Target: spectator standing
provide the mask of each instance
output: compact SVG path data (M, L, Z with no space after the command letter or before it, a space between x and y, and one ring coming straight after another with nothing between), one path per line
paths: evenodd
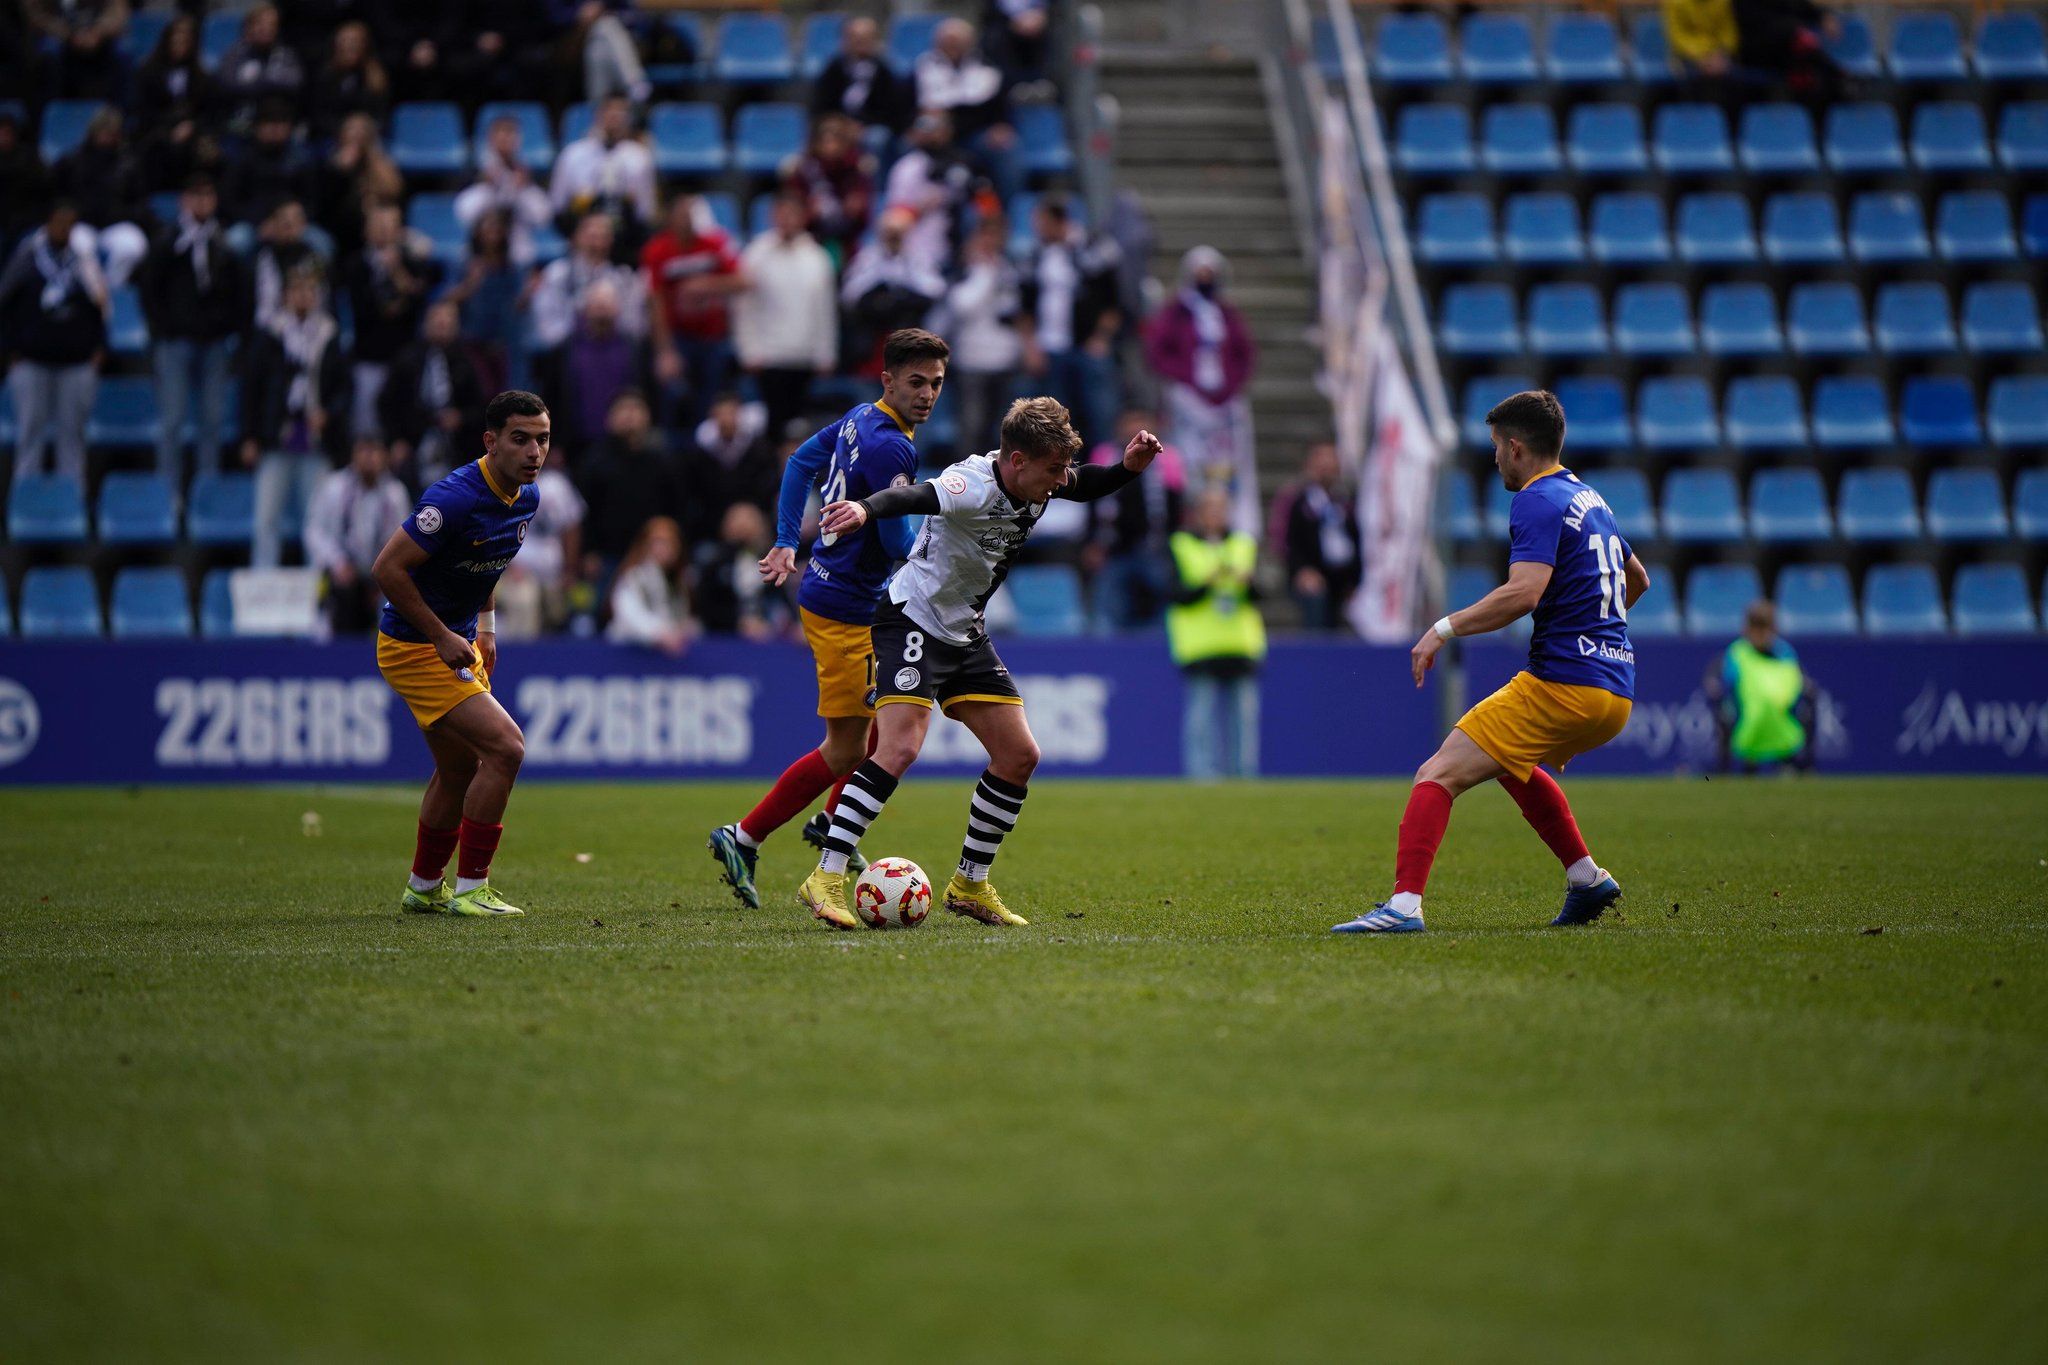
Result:
M1048 57L1051 23L1049 0L986 0L982 25L990 57L1001 70L1006 85L1017 95L1050 95Z
M1020 275L1005 253L1006 226L1001 218L983 219L966 241L961 272L946 294L944 320L934 327L952 343L952 359L947 378L948 398L957 404L964 447L972 453L995 448L997 422L1012 398L1023 346L1016 325L1021 311Z
M135 73L132 102L136 128L146 130L162 128L181 122L194 123L215 103L213 82L200 60L198 22L191 14L178 14L168 22L152 51Z
M931 309L947 290L942 275L907 250L906 237L913 218L906 210L888 210L880 216L875 239L860 249L848 266L842 280L840 294L846 328L845 349L855 369L879 374L881 345L889 333L901 328L922 326Z
M394 527L407 517L412 500L404 485L389 472L386 447L372 434L360 433L354 438L349 466L326 473L316 488L305 516L304 543L308 565L321 571L326 581L326 608L330 628L337 634L360 634L375 626L383 601L371 573L372 565Z
M683 522L691 538L700 542L716 537L726 509L736 503L749 503L771 517L780 492L781 464L768 438L766 410L759 404L744 403L736 393L724 392L715 399L706 418L695 429L692 453L686 467L692 498L691 514Z
M443 297L426 310L420 337L397 353L377 402L378 425L390 445L391 465L421 489L431 486L480 447L483 432L477 420L488 396L461 336L459 305Z
M80 244L76 208L62 199L51 206L41 227L18 244L0 277L0 351L14 357L7 375L16 413L15 477L42 470L42 450L53 450L55 471L84 483L86 472L86 430L105 344L106 287L96 260Z
M674 658L683 654L698 630L691 616L684 572L686 565L682 536L676 522L667 516L654 516L643 525L614 578L610 599L611 619L606 636L613 641L652 647Z
M1117 300L1118 247L1107 236L1091 240L1072 217L1064 196L1048 195L1034 209L1034 245L1023 269L1021 327L1025 371L1044 380L1049 391L1075 415L1081 431L1090 436L1108 430L1120 398L1114 344L1123 319Z
M781 173L784 190L802 195L808 206L808 229L833 255L835 265L843 265L866 230L874 208L875 160L861 145L859 127L850 116L835 112L818 115L813 124L806 152L785 165Z
M1227 299L1228 264L1216 249L1198 245L1183 256L1179 291L1149 322L1146 333L1147 360L1163 385L1168 433L1205 471L1225 466L1236 494L1236 529L1252 535L1259 527L1256 463L1248 388L1256 361L1256 350L1242 314Z
M774 200L771 230L753 240L741 257L741 272L749 287L733 299L733 326L740 366L753 378L767 412L769 431L780 434L805 408L813 375L832 374L838 355L837 281L831 257L806 229L808 210L803 198L786 193Z
M384 148L376 121L366 113L349 114L342 122L331 152L322 169L321 182L322 200L321 221L333 238L335 253L345 260L361 249L363 228L368 208L377 202L400 203L405 195L403 177Z
M124 286L147 253L150 240L141 223L148 221L142 170L127 143L120 114L111 107L101 107L90 119L83 142L58 163L53 174L57 193L78 205L82 251L99 253L109 289Z
M943 113L921 113L910 129L911 150L896 161L889 174L884 207L915 214L915 222L907 234L906 248L933 272L944 274L951 264L956 227L984 179L971 159L954 143L950 121ZM999 207L992 203L985 206L992 213Z
M708 208L697 196L679 195L670 204L665 229L648 242L640 257L648 289L655 301L650 320L658 374L665 385L682 384L688 393L680 421L687 424L700 417L711 398L725 387L732 365L729 299L747 286L738 255L726 233L713 222Z
M1341 485L1341 463L1335 445L1320 441L1309 449L1298 484L1281 492L1274 501L1275 538L1283 548L1290 591L1309 630L1335 630L1345 623L1347 606L1362 577L1361 541L1354 496Z
M369 26L358 20L343 23L334 30L328 57L313 82L307 101L308 120L315 137L331 139L351 115L367 115L374 126L381 124L391 105L389 76L371 43Z
M1197 780L1255 776L1258 770L1259 693L1257 674L1266 652L1265 628L1255 604L1256 540L1231 528L1233 509L1229 492L1213 487L1197 497L1189 528L1175 533L1170 542L1175 568L1174 605L1168 610L1168 634L1173 657L1184 678L1183 750L1186 773Z
M124 72L118 44L130 21L130 7L126 0L24 0L23 8L29 32L51 48L48 64L48 87L57 97L110 99L117 96Z
M788 633L797 617L786 587L768 586L757 565L774 545L767 517L753 504L741 502L726 508L716 541L701 543L694 557L695 601L699 618L707 634L738 635L752 641L769 640Z
M263 3L249 9L243 19L240 35L222 57L216 68L215 83L230 133L247 134L258 120L260 109L273 103L284 108L287 125L296 122L295 115L304 93L305 73L297 53L281 40L279 12L275 4Z
M528 274L512 260L512 216L501 208L483 214L470 231L469 248L461 277L442 297L460 308L462 335L476 347L485 391L493 393L509 388L528 388L529 357L524 342L524 308Z
M622 258L628 259L647 238L659 213L653 157L646 144L634 136L631 106L623 96L613 96L601 102L589 132L562 149L555 162L550 193L553 210L562 222L570 225L595 212L609 215L614 221Z
M309 154L295 138L291 106L279 100L268 100L255 117L253 138L228 162L221 192L225 214L232 223L258 223L265 219L280 202L290 199L303 205L314 201L317 173Z
M1169 538L1183 519L1188 488L1186 464L1176 446L1164 445L1143 479L1132 481L1112 496L1088 505L1094 516L1082 564L1090 579L1093 628L1100 634L1152 626L1172 599ZM1123 451L1139 431L1154 429L1156 414L1132 408L1118 418L1118 441L1098 444L1089 457L1093 465L1120 464Z
M251 271L252 280L254 325L259 328L271 328L284 311L284 283L294 272L310 264L318 264L325 272L326 258L312 239L311 230L303 204L295 198L280 201L264 219L259 234Z
M1736 768L1747 774L1783 764L1803 772L1812 770L1815 694L1792 646L1777 633L1774 604L1762 599L1746 609L1743 635L1732 643L1704 678L1704 689L1715 710L1721 753L1721 771Z
M577 224L568 254L544 268L537 277L530 299L534 345L542 351L558 348L571 334L589 291L600 284L610 286L616 298L618 329L636 340L647 335L649 319L646 288L639 271L612 262L613 228L610 218L595 213Z
M920 112L948 114L954 138L984 161L1004 204L1025 188L1006 86L1001 72L976 51L974 26L958 18L942 21L935 30L932 48L918 57L915 66L916 101Z
M487 131L487 145L480 160L477 180L457 194L453 205L456 218L472 236L486 213L504 211L510 231L510 260L522 267L531 265L535 258L534 232L550 225L554 214L548 193L537 184L523 154L521 123L508 115L493 119Z
M897 74L883 56L881 26L872 18L859 16L848 18L842 26L840 51L828 62L812 88L811 109L814 119L832 113L844 114L860 124L900 133L916 106L912 86Z
M613 10L631 5L613 5L601 0L550 0L549 15L553 28L567 31L561 46L575 68L570 77L580 74L582 98L594 103L616 98L629 99L634 106L645 106L653 93L634 36Z
M438 275L425 242L405 230L399 208L392 202L374 202L364 214L364 246L348 265L345 282L354 321L353 420L357 428L370 429L376 422L378 400L393 359L418 334L429 291Z
M557 31L552 23L547 0L437 0L431 8L442 17L425 72L429 79L445 80L447 94L467 101L533 98L563 94L554 75Z
M330 457L348 425L349 372L333 317L321 306L322 282L317 269L303 268L289 277L285 289L285 308L272 328L252 336L243 378L243 464L255 469L255 533L252 563L257 567L276 567L280 562L287 515L294 508L303 512L321 479L335 463Z
M579 451L572 469L587 506L583 540L586 556L586 576L599 581L609 578L649 516L661 516L679 520L687 514L689 499L686 467L653 424L650 403L642 390L628 389L615 394L608 409L604 438Z
M228 247L217 209L217 194L212 181L198 177L181 192L177 219L159 230L135 282L150 336L158 409L156 471L177 487L185 485L181 465L182 435L194 393L198 394L194 471L211 474L220 471L220 449L224 438L233 341L245 326L252 304L241 257Z
M603 433L613 399L627 389L644 391L650 376L646 342L624 330L618 287L609 280L600 280L585 290L579 319L560 346L536 359L536 375L554 408L556 447L566 453L580 449Z

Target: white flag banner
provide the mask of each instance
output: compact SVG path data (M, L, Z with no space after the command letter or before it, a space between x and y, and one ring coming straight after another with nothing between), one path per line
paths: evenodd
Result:
M1368 641L1407 644L1419 627L1426 586L1437 574L1433 516L1440 449L1432 434L1391 331L1382 327L1375 336L1371 413L1364 458L1358 470L1358 508L1364 572L1361 586L1348 611L1353 625Z

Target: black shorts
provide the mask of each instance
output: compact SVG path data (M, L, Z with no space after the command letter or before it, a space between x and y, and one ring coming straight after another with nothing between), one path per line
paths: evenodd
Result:
M955 645L925 630L893 602L882 602L872 628L877 686L869 701L875 707L901 702L930 708L935 701L942 711L961 701L977 701L1022 704L1015 683L985 634L972 645Z

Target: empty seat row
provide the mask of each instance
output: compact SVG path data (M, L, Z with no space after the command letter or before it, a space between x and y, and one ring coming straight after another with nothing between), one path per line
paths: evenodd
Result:
M1532 286L1526 296L1526 314L1518 314L1514 289L1501 283L1464 283L1445 288L1435 329L1439 348L1451 355L1514 356L1526 349L1548 356L1682 356L1700 351L1723 356L1768 356L1786 351L1811 355L1856 355L1876 348L1895 355L1942 354L1961 348L1983 355L2038 354L2045 346L2040 311L2031 285L2015 281L1980 282L1964 288L1959 321L1943 284L1911 281L1880 285L1875 292L1874 317L1866 317L1863 294L1843 281L1799 284L1790 289L1783 327L1772 289L1759 281L1708 285L1700 293L1697 326L1687 290L1672 282L1624 283L1613 291L1611 327L1603 293L1591 284L1569 281Z
M1595 195L1583 221L1577 199L1559 191L1533 191L1507 196L1497 225L1491 200L1473 191L1437 193L1422 197L1414 219L1415 248L1422 261L1441 266L1487 266L1506 261L1560 266L1588 262L1650 266L1676 261L1695 265L1886 263L1909 263L1935 259L1988 262L2018 259L2023 246L2030 256L2048 257L2048 195L2030 195L2018 235L2005 196L1991 191L1963 191L1941 197L1931 235L1917 196L1895 192L1866 192L1851 197L1846 228L1836 199L1820 191L1774 193L1764 201L1760 233L1747 200L1738 193L1717 191L1686 195L1678 201L1675 221L1668 221L1663 199L1640 190Z
M1914 108L1910 136L1904 138L1892 106L1872 102L1837 104L1828 108L1819 140L1807 109L1791 103L1759 103L1744 108L1734 137L1721 107L1703 103L1668 104L1655 111L1648 134L1638 107L1627 103L1581 103L1569 110L1562 140L1549 106L1536 103L1496 104L1483 110L1476 132L1466 107L1443 102L1403 107L1395 126L1395 156L1400 169L1419 175L1459 175L1479 171L1536 177L1570 170L1587 175L1641 176L1653 168L1667 175L1729 174L1739 169L1757 175L1808 176L1827 168L1842 174L1902 172L1910 166L1928 172L1980 172L1998 165L2014 171L2048 169L2048 103L2015 101L2001 111L1995 144L1979 106L1965 101L1930 101Z
M2028 450L2048 448L2048 376L2003 376L1991 382L1981 419L1972 387L1952 376L1915 376L1901 386L1896 421L1882 381L1868 375L1824 376L1814 383L1810 412L1801 404L1799 387L1785 376L1752 376L1731 380L1720 406L1708 381L1692 374L1645 378L1634 389L1632 418L1629 392L1619 379L1598 375L1561 378L1552 385L1566 413L1568 447L1579 452L1618 455L1712 450L1730 446L1742 450L1802 449L1810 445L1837 451L1880 449L1900 443L1933 450L1981 446ZM1476 449L1490 445L1484 414L1509 394L1536 387L1528 375L1483 375L1466 382L1461 409L1464 441Z
M141 547L170 544L180 539L177 501L167 481L148 473L115 471L103 479L94 518L103 544ZM76 480L64 475L20 475L9 492L6 521L7 539L19 544L76 545L91 540L85 495ZM253 477L245 473L201 474L194 479L184 509L183 539L205 546L243 547L252 540L254 517Z
M154 446L159 423L157 393L153 380L142 375L111 375L98 380L88 418L87 439L92 446L134 448ZM17 438L17 420L10 388L0 388L0 445L11 445ZM239 385L232 383L226 414L226 438L233 439L239 431Z

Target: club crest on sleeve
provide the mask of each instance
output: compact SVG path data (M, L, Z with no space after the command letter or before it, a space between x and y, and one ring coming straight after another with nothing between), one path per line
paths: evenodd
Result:
M443 526L443 515L439 509L431 504L420 508L415 515L415 524L422 533L430 535L437 533Z
M967 488L967 483L964 475L954 472L948 472L941 476L940 483L948 491L956 496L964 495Z

